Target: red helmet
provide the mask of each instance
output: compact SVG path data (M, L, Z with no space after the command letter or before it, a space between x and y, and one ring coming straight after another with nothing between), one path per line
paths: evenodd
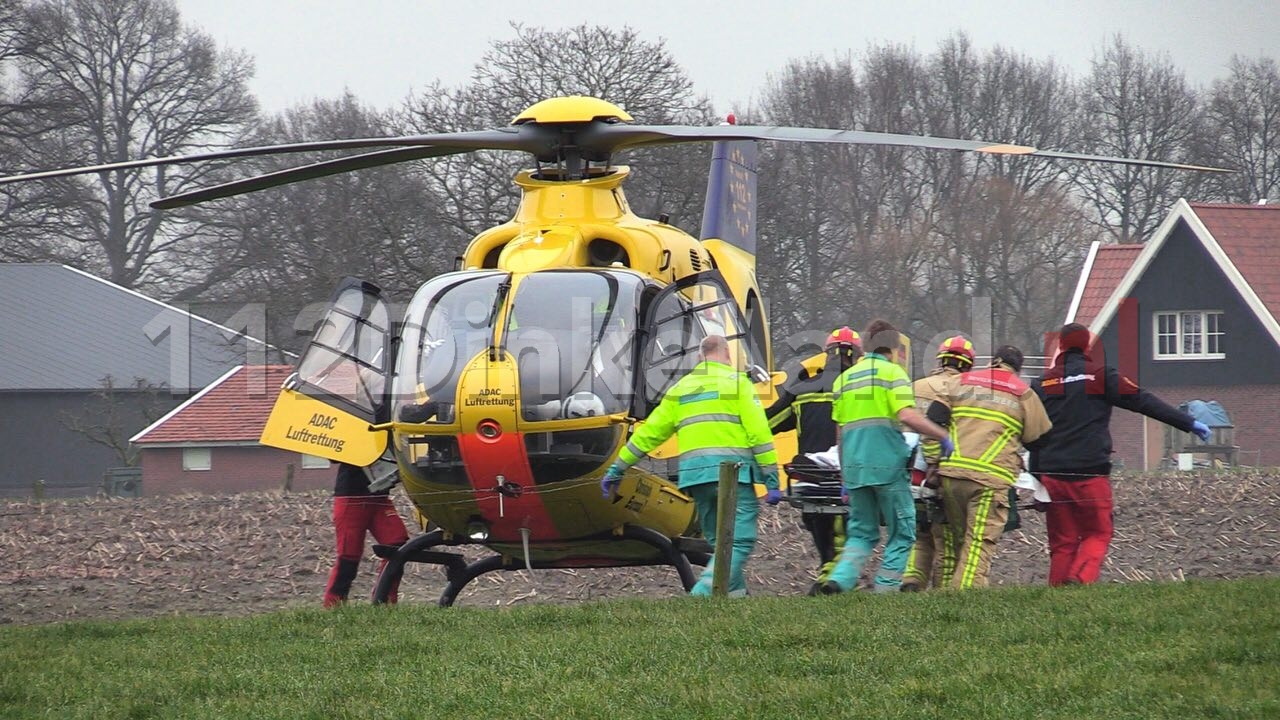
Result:
M861 340L859 334L850 328L846 326L833 331L828 337L825 344L826 349L834 346L838 346L853 347L861 349Z
M957 359L972 365L975 356L972 343L963 336L954 336L946 339L940 346L937 355L937 359Z

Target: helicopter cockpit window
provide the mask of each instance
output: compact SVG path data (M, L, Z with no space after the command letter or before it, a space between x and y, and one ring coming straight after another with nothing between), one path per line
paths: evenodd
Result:
M387 307L379 295L371 293L357 282L341 289L324 317L298 367L297 379L311 388L340 401L370 418L375 417L382 406L385 388L386 356L390 324Z
M536 422L616 413L628 410L632 400L638 301L644 284L638 276L623 272L542 272L527 276L517 285L503 345L516 358L519 375L522 419Z
M667 389L696 366L700 358L700 343L706 336L719 335L727 338L735 366L743 371L761 362L748 340L745 323L732 296L715 270L684 279L678 285L666 288L648 311L650 340L644 349L643 402L636 406L637 417L643 417L659 401Z
M431 280L418 291L406 312L394 385L395 398L394 417L402 422L431 423L451 423L455 420L454 406L457 387L462 372L475 356L488 348L494 336L493 329L501 302L502 283L510 277L505 273L468 273L458 275L444 275Z

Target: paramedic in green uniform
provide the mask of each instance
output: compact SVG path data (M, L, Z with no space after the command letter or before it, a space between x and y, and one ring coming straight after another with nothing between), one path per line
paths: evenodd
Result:
M939 441L943 458L953 451L947 430L928 420L916 410L911 382L904 368L894 362L894 354L901 343L897 330L885 320L875 320L862 335L867 354L837 379L832 413L840 434L839 452L842 476L848 497L849 511L846 543L834 569L819 590L825 595L854 590L863 566L880 539L880 524L884 521L887 537L881 564L875 579L875 591L899 591L908 556L915 539L915 513L907 465L909 453L901 431L902 425Z
M720 336L709 336L701 342L702 361L669 389L658 406L637 430L600 482L605 497L612 496L625 471L676 433L680 453L678 487L693 498L703 535L714 548L716 541L717 489L720 465L725 461L741 463L738 479L729 593L731 597L746 595L744 567L756 543L759 506L753 483L759 472L767 489L766 502L774 506L783 498L778 484L777 459L765 412L748 377L734 370L727 340ZM696 596L710 596L713 570L710 563L689 594Z

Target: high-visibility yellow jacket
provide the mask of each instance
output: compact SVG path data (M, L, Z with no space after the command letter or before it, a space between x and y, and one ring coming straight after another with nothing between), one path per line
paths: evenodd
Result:
M1007 365L974 370L949 377L945 396L937 399L950 407L950 435L955 448L951 456L940 463L940 473L948 477L967 479L990 487L1007 488L1015 482L1023 467L1021 453L1024 444L1033 442L1053 426L1038 396Z
M705 360L669 389L658 406L620 452L619 463L629 468L676 433L679 453L679 484L681 488L718 481L720 463L724 461L744 462L739 482L763 481L771 489L777 488L777 458L765 412L749 379L729 366ZM751 469L756 466L769 471L764 478L754 478Z
M904 441L898 416L903 409L914 407L914 398L910 379L903 368L878 353L868 353L839 377L834 388L833 418L839 426L840 440L840 461L845 485L851 488L884 485L907 480L908 447Z

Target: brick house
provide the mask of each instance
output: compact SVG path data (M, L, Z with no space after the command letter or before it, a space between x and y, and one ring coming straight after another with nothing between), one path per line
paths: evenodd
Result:
M140 450L143 493L148 495L200 492L222 493L282 488L291 474L291 488L297 490L331 488L335 471L327 459L261 446L258 440L283 382L293 369L290 365L242 366L234 368L166 415L130 439Z
M1280 424L1276 423L1280 391L1280 212L1280 205L1193 204L1181 199L1146 244L1091 247L1065 320L1084 324L1101 337L1107 361L1173 406L1194 399L1219 401L1231 417L1240 463L1280 466ZM1171 455L1170 438L1162 424L1131 413L1117 410L1111 422L1115 456L1130 468L1155 469Z

